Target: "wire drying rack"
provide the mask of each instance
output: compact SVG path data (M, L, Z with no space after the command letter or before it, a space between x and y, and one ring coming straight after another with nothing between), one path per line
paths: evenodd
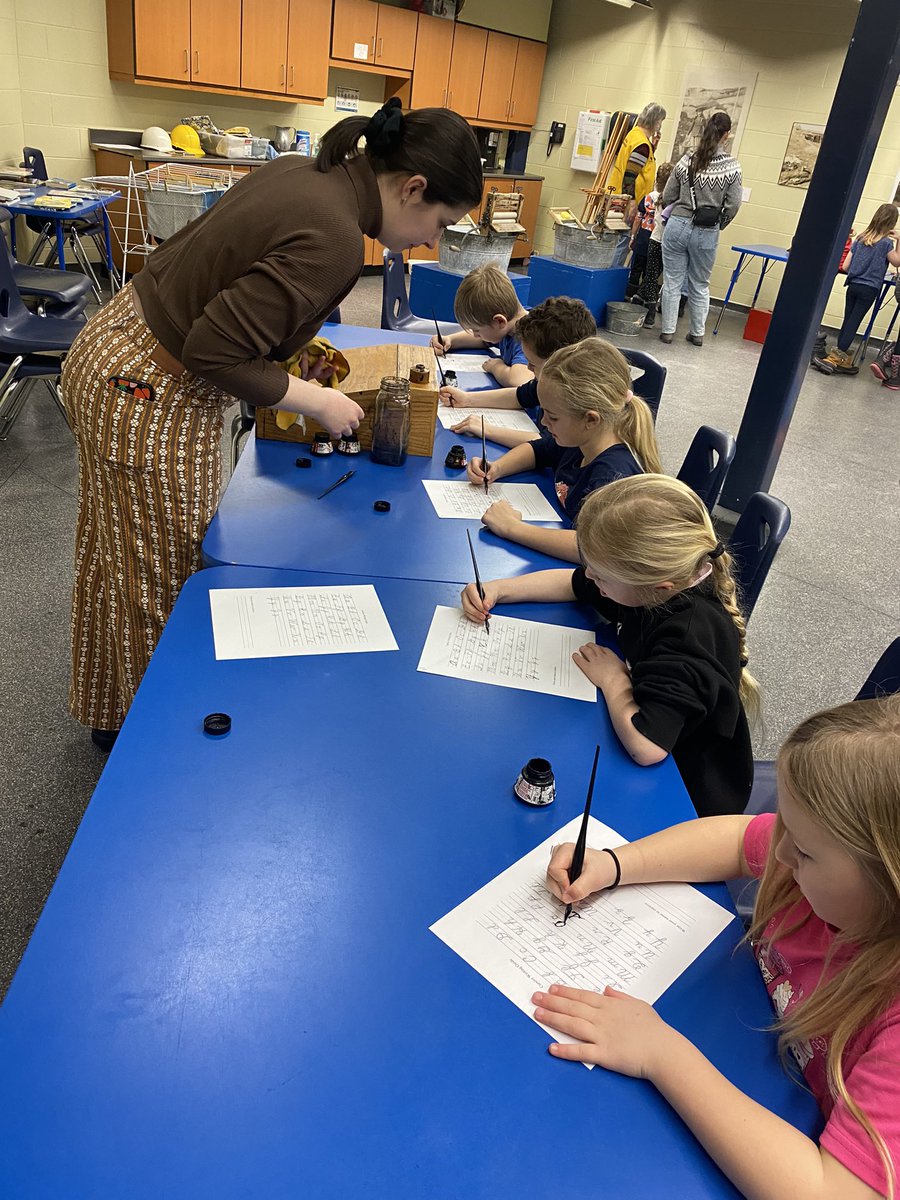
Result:
M100 191L115 191L123 193L124 199L115 202L109 209L111 232L123 253L122 283L126 280L128 255L135 255L145 258L165 239L171 237L211 207L244 173L230 168L216 168L196 166L192 163L168 163L137 173L131 165L128 175L112 175L88 177L82 181Z

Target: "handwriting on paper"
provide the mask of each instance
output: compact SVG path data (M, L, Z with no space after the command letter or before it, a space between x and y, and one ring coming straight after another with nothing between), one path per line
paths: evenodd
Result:
M539 437L539 430L527 413L521 410L510 410L473 407L469 408L441 406L438 410L438 418L443 428L451 429L469 416L473 416L477 419L484 418L485 424L501 428L525 431L533 434L535 439Z
M490 485L487 494L482 486L464 481L422 480L423 484L439 517L479 520L488 507L499 500L506 500L521 512L525 521L559 522L563 517L551 504L535 484L516 484L498 483Z

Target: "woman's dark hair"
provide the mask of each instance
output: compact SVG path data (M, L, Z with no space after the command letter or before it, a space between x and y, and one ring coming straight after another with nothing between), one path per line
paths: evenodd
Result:
M732 122L728 112L719 111L712 114L705 126L698 145L692 156L692 167L695 174L703 172L709 165L722 139L732 129Z
M473 131L464 119L446 108L427 108L401 113L399 100L393 98L371 117L348 117L334 126L322 137L316 163L318 171L327 172L347 159L365 152L376 174L397 173L424 176L428 183L422 198L428 203L442 203L451 207L473 207L481 201L483 180L479 147ZM367 141L363 152L358 145L362 136Z

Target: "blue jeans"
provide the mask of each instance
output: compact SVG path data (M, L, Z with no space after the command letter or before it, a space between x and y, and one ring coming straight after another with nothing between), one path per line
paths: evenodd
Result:
M620 233L615 249L613 260L611 266L614 268L623 266L629 251L629 247L631 238L630 230Z
M697 228L686 217L671 217L665 226L662 245L664 272L662 294L662 333L673 334L677 326L679 300L686 279L691 335L698 337L703 336L709 308L709 279L714 262L719 238L719 228Z

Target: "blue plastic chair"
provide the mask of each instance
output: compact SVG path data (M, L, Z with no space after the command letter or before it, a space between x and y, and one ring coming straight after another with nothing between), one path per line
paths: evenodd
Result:
M433 321L422 318L415 317L410 308L405 275L406 265L401 254L385 249L384 253L381 328L395 332L414 333L429 335L435 332Z
M704 425L695 434L677 478L693 489L711 513L718 500L728 470L736 452L736 441L729 433Z
M5 244L5 239L0 236L4 244L0 251L8 255L20 295L28 302L35 301L38 313L61 317L73 317L83 312L91 287L88 278L80 274L40 267L31 267L17 262ZM6 207L0 206L0 226L12 222L12 215Z
M18 289L9 255L0 252L0 442L6 439L24 404L31 380L42 378L48 382L55 402L65 417L58 382L63 358L84 323L83 315L65 318L32 313L23 302Z
M623 347L617 347L630 365L643 373L633 380L633 391L645 401L650 409L655 422L667 374L667 368L652 355L645 351Z
M749 618L757 601L776 553L790 527L791 517L789 508L780 500L764 492L757 492L751 496L733 531L730 541L729 549L735 559L736 576L742 599L742 608L745 618Z

